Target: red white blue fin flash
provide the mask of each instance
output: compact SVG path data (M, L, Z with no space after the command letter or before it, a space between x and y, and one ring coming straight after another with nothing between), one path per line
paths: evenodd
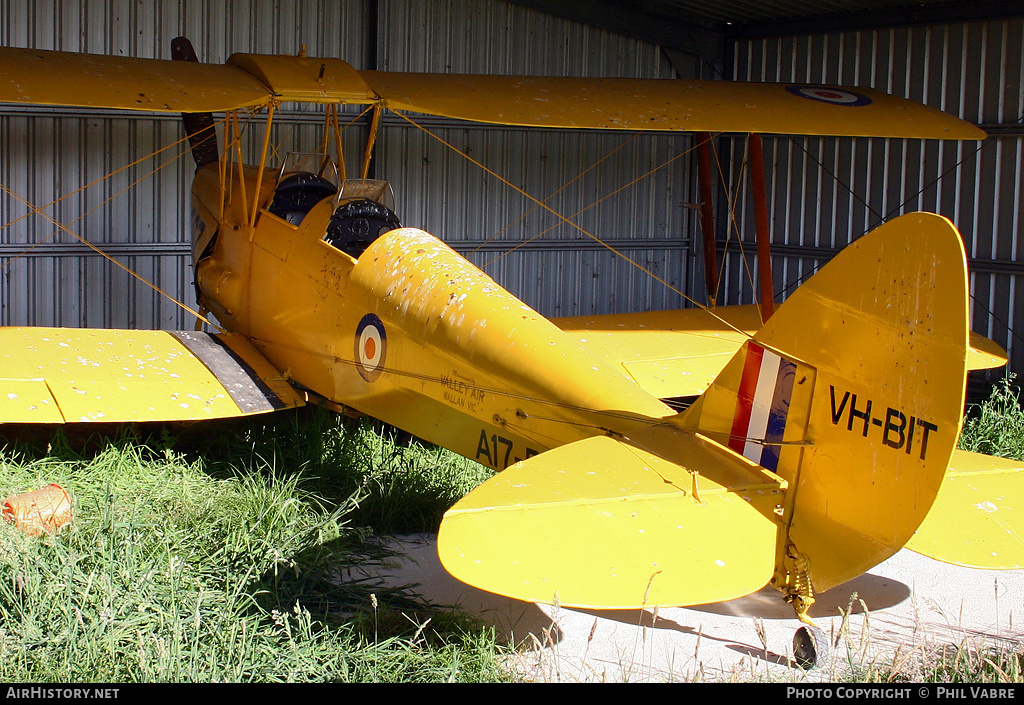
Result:
M729 443L730 448L772 472L777 469L781 444L784 438L790 407L797 364L751 341L748 345Z

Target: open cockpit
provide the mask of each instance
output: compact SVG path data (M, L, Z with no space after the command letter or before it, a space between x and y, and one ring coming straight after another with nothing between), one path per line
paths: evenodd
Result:
M388 181L364 179L348 179L343 184L324 241L328 244L355 258L359 257L373 241L385 233L403 227L394 211L394 194Z
M267 211L298 227L313 206L325 199L335 196L339 191L339 180L337 167L329 155L321 153L306 153L292 152L287 154L279 171L273 199Z
M279 172L271 203L267 211L298 228L313 207L327 199L333 199L332 214L323 239L328 244L356 259L378 236L403 226L394 211L395 206L393 190L387 181L371 179L346 179L339 184L338 169L329 154L292 152L286 156Z

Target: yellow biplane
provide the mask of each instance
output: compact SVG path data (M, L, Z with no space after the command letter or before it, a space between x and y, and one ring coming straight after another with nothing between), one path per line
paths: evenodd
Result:
M765 133L973 140L985 137L979 129L936 110L866 88L694 81L433 75L358 71L339 59L235 54L223 65L199 64L187 40L175 40L173 61L0 48L0 102L183 113L195 156L193 258L201 315L214 315L220 333L21 328L0 329L0 423L194 420L257 413L313 402L355 409L501 471L455 505L439 527L439 553L446 570L472 586L525 600L599 609L689 605L732 599L773 583L806 623L813 595L861 574L907 545L939 559L986 568L1024 568L1020 465L955 451L963 411L966 370L1005 364L1005 351L969 331L966 260L960 236L949 220L930 213L904 214L852 243L773 311L765 251L761 253L762 304L546 320L434 236L402 225L386 181L345 178L342 154L299 154L268 164L270 126L280 102L325 104L325 134L337 129L339 104L372 106L374 133L384 109L539 128ZM225 112L229 138L241 111L261 111L268 125L257 167L244 165L238 149L219 154L212 112ZM821 632L800 630L796 651L813 662Z

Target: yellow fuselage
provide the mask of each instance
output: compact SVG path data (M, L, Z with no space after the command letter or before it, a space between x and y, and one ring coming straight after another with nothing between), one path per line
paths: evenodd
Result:
M357 260L323 240L332 214L332 198L320 202L296 227L266 210L276 181L269 171L262 178L259 210L254 227L249 227L237 182L218 224L220 191L215 164L199 172L194 189L196 207L205 225L197 240L219 228L211 244L197 253L196 276L204 305L230 330L248 336L267 358L293 382L330 401L359 410L498 470L545 450L608 431L623 433L672 413L670 409L608 363L580 348L579 344L432 235L407 227L381 235ZM371 342L356 334L367 319L380 329ZM256 171L247 169L245 181L249 200L256 189Z

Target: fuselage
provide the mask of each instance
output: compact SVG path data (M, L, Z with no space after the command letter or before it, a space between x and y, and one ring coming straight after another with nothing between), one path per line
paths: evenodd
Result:
M333 211L333 198L323 199L296 225L267 211L275 186L275 175L268 170L262 177L256 221L250 226L238 182L220 215L220 188L215 164L198 172L193 195L202 225L196 237L196 278L202 302L229 331L245 334L292 383L334 403L351 407L499 470L540 452L593 435L626 433L672 413L664 404L640 388L619 368L593 355L434 236L418 229L402 228L382 234L356 259L324 239ZM244 190L251 202L258 181L256 170L246 169Z

